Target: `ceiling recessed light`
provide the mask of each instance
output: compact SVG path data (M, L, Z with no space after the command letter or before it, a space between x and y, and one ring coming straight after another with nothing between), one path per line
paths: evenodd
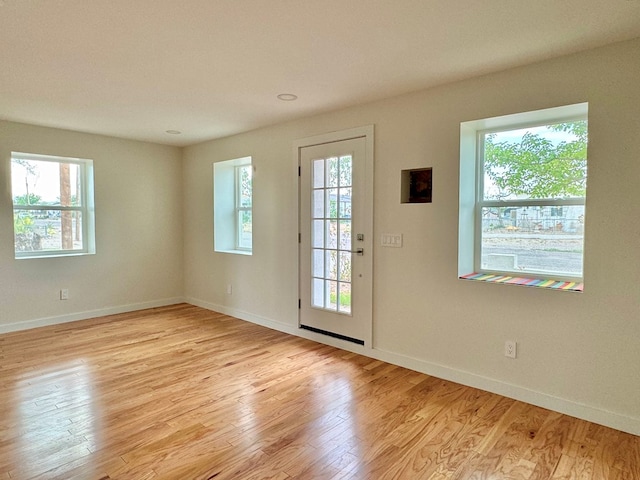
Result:
M166 133L169 134L174 135L178 135L182 133L181 131L175 130L166 130Z
M277 98L283 101L293 101L297 99L298 98L297 95L288 93L285 93L277 95Z

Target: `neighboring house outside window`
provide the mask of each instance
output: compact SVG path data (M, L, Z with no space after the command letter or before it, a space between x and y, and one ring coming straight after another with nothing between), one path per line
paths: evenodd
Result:
M548 279L583 282L584 229L587 173L587 103L526 113L462 123L461 126L459 276L475 273L499 274L541 279Z
M214 163L214 250L218 252L233 253L251 255L253 244L253 216L252 212L253 186L253 169L251 156Z
M93 180L93 164L92 160L12 152L11 161L12 193L13 202L15 259L90 254L95 253L95 230Z

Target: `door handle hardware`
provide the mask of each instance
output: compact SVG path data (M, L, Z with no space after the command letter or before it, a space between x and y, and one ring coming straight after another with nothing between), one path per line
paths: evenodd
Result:
M362 256L364 254L364 250L363 248L359 248L355 250L350 250L350 253L354 253L360 256Z

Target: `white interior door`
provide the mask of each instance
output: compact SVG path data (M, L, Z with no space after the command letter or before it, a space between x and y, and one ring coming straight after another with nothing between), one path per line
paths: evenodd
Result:
M366 135L345 140L333 141L299 148L300 178L300 270L299 274L300 300L300 327L364 345L370 343L372 318L372 211L371 198L367 198L372 186L367 184L372 177L367 152L368 143Z

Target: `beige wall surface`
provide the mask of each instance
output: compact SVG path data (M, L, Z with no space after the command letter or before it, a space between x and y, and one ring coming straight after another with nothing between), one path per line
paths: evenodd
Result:
M374 346L367 354L640 434L640 290L640 203L637 199L640 174L640 87L640 40L608 47L259 130L185 148L183 157L185 292L188 301L294 333L297 325L297 184L292 147L295 139L370 124L375 125L374 232ZM465 121L546 108L589 101L589 168L585 250L585 292L580 294L457 280L459 127ZM212 226L212 163L250 155L256 168L254 180L254 256L214 253ZM418 167L433 167L433 204L400 204L400 170ZM403 233L403 249L379 247L381 233ZM518 341L519 358L512 360L503 357L503 345L507 339ZM226 285L233 284L232 296L226 294Z
M86 317L100 314L133 309L173 302L183 296L181 152L178 148L8 122L0 122L0 288L3 293L0 302L0 331L12 330ZM14 253L10 165L11 151L93 159L94 165L96 228L96 255L14 260ZM59 300L59 291L64 288L69 289L69 300Z

